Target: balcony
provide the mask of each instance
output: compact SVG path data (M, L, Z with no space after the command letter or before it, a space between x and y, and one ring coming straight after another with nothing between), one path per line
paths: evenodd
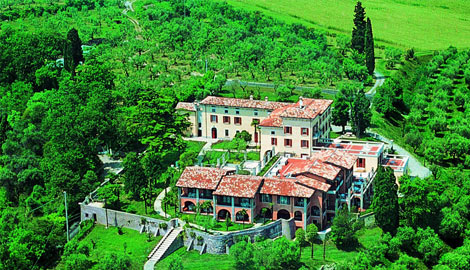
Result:
M249 208L251 207L250 203L250 199L246 198L235 198L235 207Z
M196 198L196 192L189 192L185 194L181 194L181 197L184 198Z

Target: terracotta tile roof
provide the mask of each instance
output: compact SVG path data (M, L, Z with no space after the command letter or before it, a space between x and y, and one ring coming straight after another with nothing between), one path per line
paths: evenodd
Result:
M232 175L223 177L215 192L212 194L216 195L249 198L254 198L261 184L263 179L262 177L242 175Z
M333 100L316 99L312 99L302 98L302 107L299 100L297 103L288 105L277 109L272 112L269 117L260 122L260 126L277 127L281 127L283 122L281 118L292 118L313 119L327 110L330 105L332 104Z
M302 100L303 106L300 105L300 100L296 103L286 107L280 115L280 117L302 118L311 119L315 118L317 115L321 114L332 104L333 100L317 99L313 99L303 98Z
M317 176L330 180L334 180L341 170L339 167L326 163L319 159L315 158L316 159L303 160L305 159L288 159L288 163L279 171L281 175L285 176L289 175L296 176L302 174L310 173Z
M268 101L260 100L245 99L231 98L221 97L209 96L200 102L202 104L211 105L226 106L230 107L253 108L263 109L270 110L275 110L282 107L289 105L289 103L277 102Z
M318 159L322 161L323 162L342 167L347 169L351 169L354 165L355 164L358 157L345 151L335 150L324 150L326 151L322 151L314 153L311 159Z
M297 182L309 187L326 192L331 188L331 185L327 183L302 175L298 175L297 177L296 175Z
M265 179L262 187L259 193L265 194L286 196L297 197L301 197L310 198L314 194L315 190L311 188L305 186L298 183L296 183L296 179L267 178Z
M174 109L181 109L191 111L196 111L196 108L194 103L184 102L178 102L176 108Z
M228 171L223 169L204 167L186 167L176 184L177 187L181 187L202 189L215 190L217 187L222 177L228 173Z

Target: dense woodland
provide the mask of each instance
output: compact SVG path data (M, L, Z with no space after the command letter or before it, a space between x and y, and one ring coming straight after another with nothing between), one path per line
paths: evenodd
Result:
M111 269L113 261L122 261L111 256L97 263L86 260L87 247L79 247L76 240L66 245L63 191L67 192L69 213L72 222L77 220L78 203L104 180L103 165L97 153L112 149L116 156L125 156L123 177L108 186L100 195L107 198L119 198L121 193L136 200L151 200L161 188L176 180L177 175L170 166L178 160L181 168L194 162L195 152L187 150L181 135L188 125L183 116L175 113L173 109L178 101L191 101L220 93L227 79L254 81L270 81L291 86L302 84L328 86L337 85L342 88L343 112L351 107L360 108L350 119L361 134L370 123L369 104L365 98L361 83L371 81L365 55L349 48L358 42L345 37L338 37L333 44L324 33L298 24L288 25L260 14L235 9L224 3L208 1L139 1L134 4L135 12L129 12L122 1L61 1L37 0L33 1L0 1L0 269L53 269L63 256L67 269ZM416 152L437 165L469 163L467 124L468 116L469 53L451 49L436 54L429 63L403 77L389 79L377 95L376 109L386 117L393 117L396 111L405 112L406 124L403 128L410 145L415 145ZM467 172L440 169L436 166L434 176L427 179L401 179L399 206L400 226L384 236L380 252L365 251L357 261L362 261L363 269L410 260L430 267L437 264L448 265L438 269L468 269L468 249L470 189ZM284 100L292 94L293 87L280 87L276 90L280 100ZM363 15L358 22L370 36L360 43L370 41L372 28ZM248 92L241 83L234 91L261 98L259 93ZM288 242L278 244L292 247ZM122 181L125 188L120 191Z

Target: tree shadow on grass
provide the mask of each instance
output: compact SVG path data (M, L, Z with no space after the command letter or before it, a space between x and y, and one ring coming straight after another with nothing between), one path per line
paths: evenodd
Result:
M358 240L357 238L346 243L339 245L336 246L339 250L347 252L358 251L365 248Z

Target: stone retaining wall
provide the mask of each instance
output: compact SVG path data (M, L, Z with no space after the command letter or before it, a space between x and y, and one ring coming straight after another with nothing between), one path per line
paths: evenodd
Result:
M209 234L196 229L190 228L186 229L185 232L188 239L187 243L188 245L191 239L190 233L194 232L195 236L194 238L193 249L200 251L204 243L206 244L206 252L212 254L224 254L228 253L227 247L229 247L233 245L238 237L248 236L253 243L257 237L262 237L268 239L273 239L280 236L284 236L291 240L295 234L295 223L293 218L289 220L277 220L269 224L256 228L248 229L241 231L226 234L216 235ZM197 239L200 235L203 239L199 246Z
M139 215L104 208L88 204L80 203L81 213L81 221L89 219L94 219L96 223L104 225L119 227L120 226L134 230L140 231L142 227L142 219L146 220L144 231L149 232L154 234L159 228L159 223L166 223L168 228L175 227L177 222L173 220L171 221L167 221ZM163 235L166 231L160 229L160 235Z
M278 220L263 226L225 234L211 234L192 228L188 228L183 231L188 239L183 245L189 245L191 238L190 233L193 232L195 233L193 248L200 251L205 243L206 245L205 252L212 254L225 254L229 251L226 249L233 245L238 237L249 236L252 242L258 237L273 239L280 236L284 236L289 239L295 238L295 222L293 218L288 220ZM169 221L162 220L104 208L90 204L80 203L81 213L81 221L89 219L94 219L96 223L116 227L120 226L138 231L142 230L142 219L146 219L146 223L144 231L154 234L160 229L160 236L167 232L159 228L159 224L166 223L168 228L181 226L182 222L178 219L173 219ZM203 237L202 243L198 245L197 236ZM174 247L182 245L178 243Z

